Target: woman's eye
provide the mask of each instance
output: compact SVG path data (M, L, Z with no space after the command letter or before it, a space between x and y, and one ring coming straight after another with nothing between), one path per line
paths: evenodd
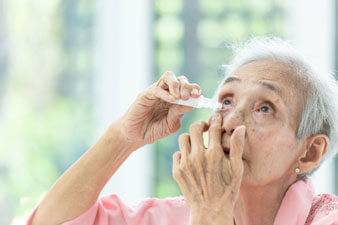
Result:
M270 111L270 107L265 105L265 106L260 107L259 111L265 113L271 112Z
M225 99L223 102L223 105L231 105L231 101L229 99Z

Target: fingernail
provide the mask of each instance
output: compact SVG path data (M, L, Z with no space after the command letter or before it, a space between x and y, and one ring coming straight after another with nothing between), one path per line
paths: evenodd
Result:
M194 88L191 92L191 94L195 95L199 95L197 94L199 93L197 89Z
M212 118L212 121L218 121L221 117L220 113L215 113Z

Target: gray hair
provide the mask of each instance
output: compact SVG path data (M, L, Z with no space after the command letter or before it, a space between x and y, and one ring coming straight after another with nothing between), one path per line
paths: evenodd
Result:
M332 73L326 72L321 72L313 66L294 48L286 41L274 37L266 37L262 38L253 38L246 42L231 47L235 54L234 58L227 68L224 80L220 83L215 98L225 79L233 72L241 66L259 60L269 59L286 64L293 70L295 76L305 89L305 100L302 111L296 136L299 139L316 134L324 134L328 136L330 141L328 151L322 162L326 159L332 156L337 152L336 148L338 135L337 128L338 126L336 117L338 114L338 106L335 100L338 96L337 87L337 83ZM302 174L302 178L306 177L319 168L317 168L307 174Z

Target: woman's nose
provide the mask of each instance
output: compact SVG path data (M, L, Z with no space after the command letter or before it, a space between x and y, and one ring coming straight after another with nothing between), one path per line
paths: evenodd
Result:
M242 112L238 111L234 111L228 114L224 114L223 117L223 122L222 126L225 131L227 135L231 136L237 126L243 125L244 121L244 116Z

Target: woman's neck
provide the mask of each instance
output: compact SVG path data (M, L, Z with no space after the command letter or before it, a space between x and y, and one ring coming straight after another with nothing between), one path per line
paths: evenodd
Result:
M288 180L286 183L285 179L283 182L277 182L271 183L267 185L262 186L258 186L242 185L239 196L234 208L234 217L237 225L272 225L282 202L283 198L289 187L289 186L295 182L295 180Z

